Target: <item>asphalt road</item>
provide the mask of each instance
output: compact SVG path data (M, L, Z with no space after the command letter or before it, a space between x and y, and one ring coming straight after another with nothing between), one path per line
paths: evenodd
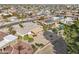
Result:
M33 19L29 20L26 20L14 22L10 22L6 24L0 25L0 29L3 28L7 27L8 26L16 25L20 23L22 23L31 22L35 20Z
M53 49L55 50L54 53L59 54L66 54L67 52L67 48L66 50L67 46L63 38L58 36L56 36L58 35L50 31L46 31L45 33L44 31L44 37L52 43L53 46L54 44L54 48Z

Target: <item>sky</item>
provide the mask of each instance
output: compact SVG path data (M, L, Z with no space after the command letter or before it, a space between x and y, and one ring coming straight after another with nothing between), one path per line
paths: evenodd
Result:
M0 4L79 4L79 0L0 0Z

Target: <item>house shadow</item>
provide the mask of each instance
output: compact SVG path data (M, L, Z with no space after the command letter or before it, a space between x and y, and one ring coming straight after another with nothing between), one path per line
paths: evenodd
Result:
M67 54L67 46L63 38L59 36L57 36L57 34L51 31L45 31L43 34L46 39L49 40L54 47L53 49L56 51L53 51L53 53L58 54Z

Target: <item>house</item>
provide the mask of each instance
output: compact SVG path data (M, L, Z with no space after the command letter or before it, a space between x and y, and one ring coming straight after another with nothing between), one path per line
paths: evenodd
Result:
M13 35L9 35L5 33L0 31L0 49L4 48L5 47L11 43L12 42L16 40L17 38L17 37Z
M73 24L74 19L71 17L66 17L65 19L61 19L61 22L65 24Z
M4 48L10 44L11 43L15 41L16 41L17 37L13 35L8 35L2 38L4 39L1 41L0 42L0 49Z
M36 34L43 29L42 28L40 25L39 25L35 23L31 22L26 22L28 23L22 23L23 27L22 29L20 26L16 25L12 26L14 27L14 31L15 29L17 33L15 34L21 35L22 35L22 36L27 34L31 32L35 33Z
M9 17L8 20L14 22L15 22L19 21L17 17L15 16L11 16L13 17Z
M40 27L34 28L30 31L36 35L41 31L43 30L41 26Z
M4 36L8 35L7 34L1 31L0 32L0 41L2 41Z
M4 20L3 19L2 14L0 14L0 21Z
M53 24L55 21L54 22L53 18L47 18L49 19L45 19L43 23L47 25L49 24Z

